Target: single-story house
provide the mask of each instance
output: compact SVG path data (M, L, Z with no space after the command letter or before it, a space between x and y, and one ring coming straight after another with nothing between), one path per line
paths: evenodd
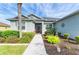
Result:
M38 32L44 34L46 30L46 27L49 26L57 28L56 29L57 34L59 32L63 33L62 34L62 35L66 33L69 33L70 34L70 38L74 38L74 37L79 35L79 11L75 11L77 12L74 12L60 19L58 18L54 18L44 17L40 17L36 15L32 14L26 16L22 15L22 31L29 32ZM13 18L12 18L6 20L9 20L11 24L11 29L14 30L18 30L19 25L18 24L18 16ZM55 25L55 26L54 27L54 25Z
M58 18L54 18L44 17L40 17L36 15L32 14L26 16L22 15L21 14L22 18L22 31L29 32L38 32L44 34L46 30L46 27L49 26L53 27L53 24L55 20L58 20ZM13 18L7 19L8 20L9 20L11 25L11 29L14 30L18 30L19 27L18 22L18 16Z
M0 22L0 31L10 30L8 29L10 29L10 25Z
M62 34L67 33L71 34L70 35L70 38L75 38L75 36L79 36L79 11L75 11L77 12L74 12L66 16L55 23L56 30L57 32L61 32Z

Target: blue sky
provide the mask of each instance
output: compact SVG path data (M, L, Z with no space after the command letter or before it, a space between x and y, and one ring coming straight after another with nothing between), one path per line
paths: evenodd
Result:
M25 4L26 3L22 4L22 13L23 15L27 15L31 13L33 13L41 17L48 17L61 18L73 12L74 11L79 10L79 4L75 3L77 4L73 3L51 3L53 4L47 3L48 4L44 3L43 4L37 3L38 4L31 3L27 3ZM5 20L5 19L14 17L18 15L17 10L17 4L15 3L0 3L0 22L8 23L9 25L9 21Z

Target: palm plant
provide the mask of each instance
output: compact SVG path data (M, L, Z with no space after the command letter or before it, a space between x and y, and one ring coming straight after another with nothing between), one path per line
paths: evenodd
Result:
M22 35L22 33L21 30L22 32L21 27L22 29L21 20L21 9L22 3L18 3L18 17L19 23L18 21L19 31L19 36L21 39Z

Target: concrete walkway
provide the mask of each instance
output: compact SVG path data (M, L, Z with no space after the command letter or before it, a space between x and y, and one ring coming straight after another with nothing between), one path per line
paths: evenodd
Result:
M36 34L29 45L28 46L24 53L24 55L46 55L46 52L43 41L41 34Z

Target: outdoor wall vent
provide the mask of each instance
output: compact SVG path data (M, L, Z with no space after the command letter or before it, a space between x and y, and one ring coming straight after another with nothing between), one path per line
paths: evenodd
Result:
M62 22L61 27L64 27L66 25L63 23Z

